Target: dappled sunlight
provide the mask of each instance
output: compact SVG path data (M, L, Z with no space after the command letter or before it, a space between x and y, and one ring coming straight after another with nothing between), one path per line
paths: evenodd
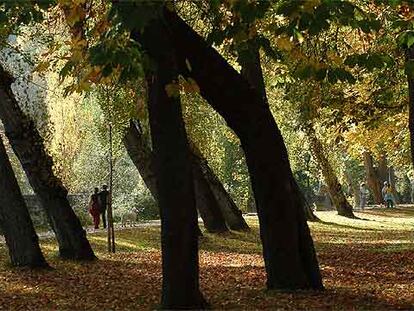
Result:
M414 246L412 232L412 220L406 215L405 221L395 218L394 214L381 211L382 215L366 213L364 217L371 220L352 220L337 216L334 212L317 213L323 222L310 224L326 289L325 292L306 291L293 293L274 291L265 291L266 275L261 250L257 218L247 217L252 230L248 232L234 232L216 235L204 232L200 240L200 285L204 294L215 309L317 309L335 309L339 304L344 310L355 309L388 310L408 307L414 305L414 265ZM41 240L42 247L53 269L42 271L11 269L7 264L6 250L2 247L1 254L0 277L1 305L9 305L16 309L37 309L119 310L156 309L160 300L161 274L160 227L117 230L117 253L107 253L105 232L90 233L89 238L99 259L90 263L79 263L58 259L55 239ZM381 229L381 223L386 223L387 227Z

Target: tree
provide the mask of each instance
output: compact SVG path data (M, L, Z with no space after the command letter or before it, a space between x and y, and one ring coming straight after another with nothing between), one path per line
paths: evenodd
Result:
M130 156L143 178L153 197L158 201L158 196L156 184L156 178L154 172L154 165L153 161L155 156L150 149L145 143L142 134L139 123L131 120L130 125L124 137L124 144L127 149ZM200 166L195 162L192 156L193 177L194 177L196 204L198 210L203 220L206 230L213 233L224 232L228 231L225 221L213 194L207 182L204 177Z
M33 268L42 267L47 267L48 265L45 260L38 244L38 237L35 231L29 214L15 177L4 146L0 138L0 188L4 190L0 194L0 223L4 234L12 265L17 266L24 266Z
M25 116L14 96L11 86L13 82L13 78L0 66L0 117L3 122L6 134L14 151L23 167L30 183L35 192L39 197L51 223L51 226L55 233L59 246L59 253L62 258L81 260L90 260L95 259L95 256L80 222L70 205L67 199L67 191L64 187L59 179L55 176L52 168L54 163L51 158L45 151L43 141L32 120Z
M163 276L161 305L164 309L197 309L204 308L207 304L200 291L199 285L197 217L191 162L184 124L182 119L180 101L179 96L173 96L167 93L168 86L177 82L178 74L175 53L171 53L172 48L171 35L158 37L159 33L166 33L170 31L161 20L155 20L141 34L135 33L133 35L147 51L156 52L149 55L156 61L153 70L147 72L150 123L154 154L154 167L157 178L157 189L161 218L161 233Z
M246 230L249 228L242 216L240 211L235 204L205 160L200 153L195 150L193 145L191 152L191 160L193 168L193 175L196 186L195 190L196 198L196 205L203 219L206 229L210 232L222 232L227 231L224 220L232 230ZM131 121L130 126L125 135L124 144L146 184L150 190L154 198L157 198L156 185L156 180L153 169L153 161L154 155L144 141L142 135L142 131L138 122Z
M351 218L355 218L355 215L353 214L352 207L347 200L343 192L342 187L337 178L334 171L325 154L322 144L317 137L314 129L310 123L305 128L305 130L309 139L312 152L318 163L323 175L328 188L328 191L333 203L337 210L339 215Z
M247 161L257 204L263 250L267 275L267 288L274 289L323 288L312 240L305 220L302 203L295 197L292 173L290 169L287 153L281 136L268 107L260 96L250 88L248 83L211 47L174 13L166 10L165 14L173 41L175 50L179 58L181 72L195 80L200 88L200 93L223 117L240 139ZM159 33L163 37L166 33Z

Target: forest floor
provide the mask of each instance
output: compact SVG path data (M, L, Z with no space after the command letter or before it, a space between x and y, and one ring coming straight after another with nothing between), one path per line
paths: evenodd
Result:
M256 217L247 217L252 232L242 233L234 232L223 235L205 234L200 241L200 281L202 291L214 309L351 310L393 310L397 309L414 310L414 207L401 207L395 210L372 209L356 213L361 219L352 220L341 217L330 211L317 213L323 222L310 224L317 251L326 290L322 292L307 291L288 293L265 290L265 274L258 232L258 223ZM149 226L116 231L117 252L109 255L106 250L106 237L104 232L87 233L99 259L95 262L81 264L56 258L56 242L51 239L43 239L40 244L53 270L34 271L11 268L8 264L7 252L4 244L0 245L0 309L17 310L135 310L156 308L160 298L161 274L159 227Z

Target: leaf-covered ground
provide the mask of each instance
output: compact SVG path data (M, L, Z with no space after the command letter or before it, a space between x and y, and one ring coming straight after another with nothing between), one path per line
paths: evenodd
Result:
M222 236L205 234L200 243L201 289L214 309L290 309L377 310L414 309L414 208L401 208L393 211L378 209L357 213L361 220L351 220L336 216L334 212L318 212L323 222L310 224L315 242L326 289L323 293L308 291L292 293L270 292L265 291L265 277L256 218L248 218L253 230L249 233L233 233ZM93 263L81 264L59 260L56 256L56 246L54 240L42 240L42 248L54 269L45 271L33 271L13 269L9 266L5 245L1 243L0 260L0 309L25 310L126 310L155 309L159 300L161 282L159 240L159 227L129 229L117 232L117 254L107 254L105 233L90 234L89 237L100 260Z

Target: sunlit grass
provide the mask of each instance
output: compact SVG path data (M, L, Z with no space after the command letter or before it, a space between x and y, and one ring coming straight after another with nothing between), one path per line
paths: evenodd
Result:
M334 304L342 307L338 309L394 309L414 304L413 292L414 269L412 264L414 251L414 208L404 207L397 210L369 210L355 213L361 219L350 219L338 216L335 211L316 212L321 221L309 223L314 241L327 291L322 294L299 293L295 294L265 293L265 273L257 217L246 217L251 229L247 232L232 232L218 235L204 232L204 236L200 238L200 275L202 290L215 308L248 309L262 308L273 309L330 309ZM99 260L92 263L80 263L58 259L56 241L52 238L40 240L42 249L53 270L39 271L12 269L8 264L7 252L3 243L0 252L0 306L14 306L8 309L61 310L112 310L156 308L159 301L161 276L160 228L154 226L129 228L116 231L116 254L108 253L106 232L89 233L88 237Z

